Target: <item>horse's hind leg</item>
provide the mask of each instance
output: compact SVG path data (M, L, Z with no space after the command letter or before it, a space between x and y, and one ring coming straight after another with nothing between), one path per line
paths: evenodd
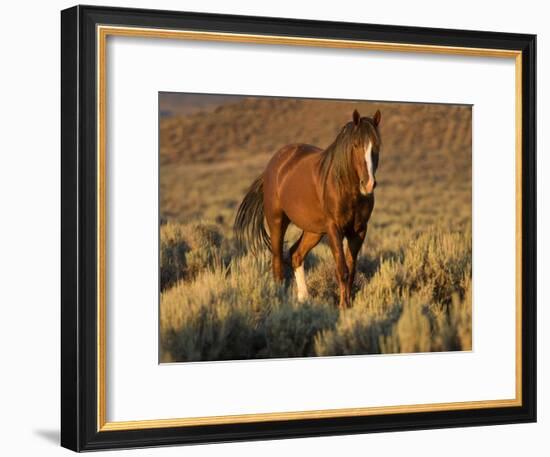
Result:
M266 213L266 219L270 232L272 259L272 266L274 278L278 281L283 281L284 277L283 262L283 251L284 237L290 221L284 212L280 211L275 213Z
M305 301L309 296L305 279L304 260L308 253L312 249L318 244L322 237L322 235L309 232L303 232L299 239L294 244L290 249L291 262L297 285L297 295L298 301Z

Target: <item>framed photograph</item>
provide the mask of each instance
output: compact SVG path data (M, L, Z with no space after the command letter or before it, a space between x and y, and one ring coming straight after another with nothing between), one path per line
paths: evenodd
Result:
M61 444L74 451L528 422L536 421L536 292L535 35L81 6L61 12L62 78L62 367Z

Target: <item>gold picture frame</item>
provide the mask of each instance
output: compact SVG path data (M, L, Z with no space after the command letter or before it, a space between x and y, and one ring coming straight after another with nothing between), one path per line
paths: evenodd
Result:
M85 115L96 128L95 140L85 147L95 149L95 182L85 184L93 187L96 227L94 244L96 270L92 288L96 291L94 327L75 337L69 329L81 325L75 322L74 311L66 313L64 346L73 344L86 345L88 357L84 359L70 351L62 354L65 378L72 379L83 366L87 367L86 384L95 387L95 393L88 387L83 409L82 400L68 394L63 396L62 440L65 446L75 450L134 446L139 441L128 432L142 431L153 446L159 444L216 441L215 431L196 432L200 427L233 426L240 424L253 426L231 439L269 437L268 430L253 428L259 424L284 423L289 431L285 436L303 436L300 430L304 423L312 423L309 435L323 435L323 420L370 419L364 423L364 431L377 429L375 418L399 416L412 422L403 424L403 429L415 428L414 419L421 413L430 413L434 419L427 426L437 426L437 420L443 413L454 419L461 417L465 425L477 423L471 420L475 411L485 411L487 418L479 423L503 422L504 413L519 420L534 420L534 361L529 351L533 344L533 333L526 334L525 329L532 329L534 316L532 291L535 278L524 274L527 268L534 268L533 240L525 242L526 232L532 230L534 222L533 209L524 205L534 181L531 163L534 153L534 107L534 37L530 35L509 36L504 33L497 37L481 32L462 32L457 39L454 34L411 28L407 41L402 39L403 30L387 25L385 31L400 36L391 41L381 41L369 26L303 22L290 25L283 20L275 24L281 31L280 35L269 29L261 33L252 33L246 29L246 21L227 16L223 26L219 25L220 18L201 14L202 30L185 26L197 16L175 12L172 17L179 20L179 27L165 27L163 15L143 10L125 10L96 7L76 7L63 12L63 31L66 39L86 39L86 49L74 51L74 46L65 44L63 72L77 75L64 88L67 97L86 97L87 104L77 104L76 110L88 109ZM516 297L515 398L496 400L286 412L113 422L107 421L106 382L106 205L107 77L107 45L109 38L117 36L145 38L232 42L397 52L511 58L515 59L516 218ZM362 26L365 36L359 39L319 36L322 30L336 30L342 35L356 35ZM82 82L82 65L93 68L96 84ZM66 144L62 154L71 170L75 145ZM73 131L84 128L64 117L63 129ZM72 262L74 245L67 240L63 257ZM71 199L65 206L74 206L74 211L94 211L90 205L83 209ZM62 308L85 306L80 300L76 304L65 297ZM79 430L65 424L75 418L79 414ZM291 34L287 27L307 32L308 36ZM94 397L96 405L90 410L90 400ZM114 438L110 432L119 432L121 438ZM74 297L74 291L68 290L66 297ZM262 18L257 18L256 26L263 25ZM341 432L345 433L347 423L343 422ZM233 31L227 31L228 23L232 23ZM63 116L75 115L67 109ZM74 213L67 211L66 218L72 217ZM91 363L94 376L89 376ZM80 93L73 89L81 85ZM65 285L71 282L64 276ZM95 342L90 349L92 336Z

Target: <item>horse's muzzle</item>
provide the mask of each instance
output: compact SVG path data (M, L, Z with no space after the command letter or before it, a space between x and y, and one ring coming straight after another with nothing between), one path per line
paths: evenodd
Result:
M366 183L362 180L361 179L360 186L360 193L365 196L372 194L377 184L375 179L368 179L370 180Z

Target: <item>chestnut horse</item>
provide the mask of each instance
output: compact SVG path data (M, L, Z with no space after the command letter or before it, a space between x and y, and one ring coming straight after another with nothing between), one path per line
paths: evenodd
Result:
M302 301L308 298L303 262L306 256L326 234L336 265L336 272L340 293L339 308L350 307L357 256L366 235L368 222L374 207L375 174L377 169L381 142L378 126L382 115L377 110L373 117L363 117L355 110L351 121L344 126L330 146L324 150L308 144L291 144L280 149L271 159L262 175L253 182L238 209L234 226L235 234L241 246L248 245L254 253L263 245L271 249L273 274L276 280L283 281L283 248L285 232L291 222L304 231L290 249L289 254L297 285L298 300ZM269 229L269 235L265 229L264 218Z

